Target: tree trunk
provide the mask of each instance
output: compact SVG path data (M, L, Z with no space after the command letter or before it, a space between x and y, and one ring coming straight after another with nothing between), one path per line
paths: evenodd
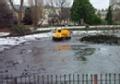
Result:
M18 24L21 24L21 22L23 18L23 6L24 0L21 0L19 9L18 10L15 8L12 0L9 0L9 2L11 6L15 13L16 12L18 15Z

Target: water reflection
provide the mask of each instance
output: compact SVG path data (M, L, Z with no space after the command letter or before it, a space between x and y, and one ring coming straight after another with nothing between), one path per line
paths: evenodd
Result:
M85 47L87 47L87 45L71 45L71 49L74 50L79 50Z
M54 49L56 51L70 51L71 50L71 46L67 44L58 44L60 45L56 45Z
M54 49L55 51L59 52L59 51L63 52L68 51L67 53L71 53L74 57L75 55L75 59L79 61L87 61L87 56L89 56L93 54L94 54L95 50L95 48L90 48L89 46L85 45L77 45L63 44L58 44L60 45L56 45Z

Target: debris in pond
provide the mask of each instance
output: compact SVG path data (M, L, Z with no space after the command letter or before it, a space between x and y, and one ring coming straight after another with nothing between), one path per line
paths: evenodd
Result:
M83 61L87 61L87 58L83 56L76 57L77 60Z
M83 48L85 49L81 49L75 52L75 56L77 59L78 60L83 61L87 61L87 60L86 56L90 56L90 55L94 54L95 50L95 48Z
M77 55L86 56L92 55L95 51L95 48L84 48L86 49L82 49L78 50L75 54Z
M1 70L0 73L8 73L10 71L6 70Z
M16 61L11 60L6 62L7 68L9 68L17 66L19 63L20 65L20 63Z
M28 76L30 75L30 72L26 69L25 68L21 75L21 76L25 76L23 77Z
M87 45L71 45L71 47L74 52L75 59L81 61L87 61L87 57L85 56L89 56L93 54L94 54L94 53L96 49L95 48L91 48Z
M114 44L119 45L120 43L120 37L118 37L114 35L88 35L90 36L86 36L80 39L80 41L88 42L95 43L101 43L110 44Z
M74 50L79 50L85 47L87 47L87 45L71 45L73 51Z

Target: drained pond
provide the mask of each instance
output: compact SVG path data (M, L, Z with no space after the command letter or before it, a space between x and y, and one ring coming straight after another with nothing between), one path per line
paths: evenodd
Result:
M16 75L23 75L35 73L42 74L51 74L78 73L115 73L119 73L120 68L119 63L120 65L120 46L118 45L114 45L98 44L81 42L79 38L81 37L79 36L73 36L71 40L59 42L55 42L50 39L52 38L48 38L38 39L36 40L23 43L10 49L5 50L5 51L0 53L0 73L8 73Z

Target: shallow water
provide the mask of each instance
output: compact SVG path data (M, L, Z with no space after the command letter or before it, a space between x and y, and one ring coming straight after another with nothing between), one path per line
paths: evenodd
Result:
M0 53L0 73L10 73L16 75L29 74L33 73L44 74L51 74L78 73L119 73L120 68L119 63L120 65L120 47L118 46L114 46L102 44L93 44L83 43L79 41L80 36L74 36L71 40L59 42L55 42L50 39L52 38L45 38L34 41L30 41L19 45Z

